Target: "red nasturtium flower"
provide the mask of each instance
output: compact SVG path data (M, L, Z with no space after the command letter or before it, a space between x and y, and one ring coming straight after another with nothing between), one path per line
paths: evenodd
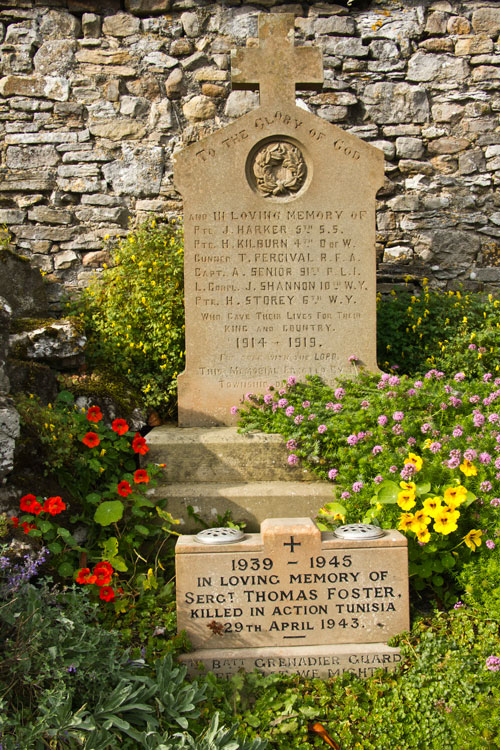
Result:
M17 528L19 525L19 518L17 517L11 517L10 519L14 527Z
M51 497L46 500L43 507L43 510L51 515L57 515L66 509L66 504L62 500L60 496L54 496L56 497Z
M87 420L94 423L97 423L102 420L103 416L101 410L99 406L92 406L88 409L87 416Z
M113 568L108 562L104 561L98 563L94 568L95 582L98 587L107 586L110 582L112 578L113 572Z
M24 522L20 525L23 527L24 531L25 534L29 534L29 533L31 530L36 529L36 524L32 524L27 522Z
M147 470L139 469L135 471L134 476L134 482L137 483L148 483L150 480L148 473L147 475Z
M119 495L123 497L127 497L129 494L133 492L132 488L128 481L124 480L122 480L117 486L117 491Z
M135 452L141 455L145 455L149 451L149 447L147 444L145 439L137 432L132 442L132 447Z
M37 500L35 496L31 494L29 494L22 497L20 501L20 509L25 512L33 513L38 516L42 509L41 504Z
M87 447L92 448L98 446L100 442L99 436L94 432L88 432L82 439L82 441Z
M120 436L124 435L129 429L129 425L127 423L124 419L115 419L112 423L112 430L116 432Z
M76 582L82 584L90 584L95 583L95 576L90 574L90 568L83 568L78 571Z
M102 586L101 590L99 595L101 599L107 602L114 600L115 596L115 595L114 591L112 587L105 585L107 586Z

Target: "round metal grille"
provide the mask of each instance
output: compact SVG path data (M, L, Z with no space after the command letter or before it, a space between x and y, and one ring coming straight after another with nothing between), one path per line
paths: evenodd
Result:
M218 528L213 528L205 529L197 533L195 537L195 541L209 545L214 545L231 544L240 541L244 536L243 532L238 529L227 527L222 527Z
M357 523L355 524L350 524L339 527L334 531L335 536L342 539L363 540L369 540L378 538L384 535L384 531L379 527L369 524Z

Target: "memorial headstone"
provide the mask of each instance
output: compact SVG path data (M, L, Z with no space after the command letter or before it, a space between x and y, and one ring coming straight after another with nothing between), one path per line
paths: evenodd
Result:
M388 647L383 641L409 628L407 539L396 530L379 531L380 536L369 537L374 527L362 527L356 538L338 538L332 533L321 533L314 522L306 518L274 519L263 521L260 534L248 534L231 543L237 532L228 530L202 532L199 542L195 536L180 536L176 548L177 607L178 630L185 630L195 651L180 657L193 675L200 663L219 676L228 676L242 668L248 671L299 673L312 677L330 677L349 671L362 676L370 676L377 668L394 669L401 659L399 649Z
M383 152L295 105L295 88L320 88L323 79L320 49L294 46L294 17L290 14L260 14L258 47L236 50L232 57L232 88L259 88L260 106L228 126L177 153L175 160L175 182L184 199L185 255L186 370L178 377L179 426L209 426L233 423L230 410L247 392L261 392L292 374L300 378L315 373L331 384L336 376L353 373L350 355L369 368L376 368L375 194L383 183Z

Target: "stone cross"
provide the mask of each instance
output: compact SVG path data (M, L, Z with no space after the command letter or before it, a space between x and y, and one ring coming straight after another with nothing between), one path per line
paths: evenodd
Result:
M259 46L254 48L232 50L232 89L260 89L260 106L272 105L280 103L295 104L295 85L309 89L319 89L323 81L322 53L317 47L294 47L294 14L260 14L258 23L259 33Z

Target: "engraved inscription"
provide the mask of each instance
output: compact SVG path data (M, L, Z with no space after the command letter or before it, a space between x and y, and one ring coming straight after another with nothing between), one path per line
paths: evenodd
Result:
M267 197L285 197L295 194L301 189L305 182L307 174L307 166L301 150L296 146L286 141L271 141L260 147L251 157L251 170L254 180L254 186L258 192Z

